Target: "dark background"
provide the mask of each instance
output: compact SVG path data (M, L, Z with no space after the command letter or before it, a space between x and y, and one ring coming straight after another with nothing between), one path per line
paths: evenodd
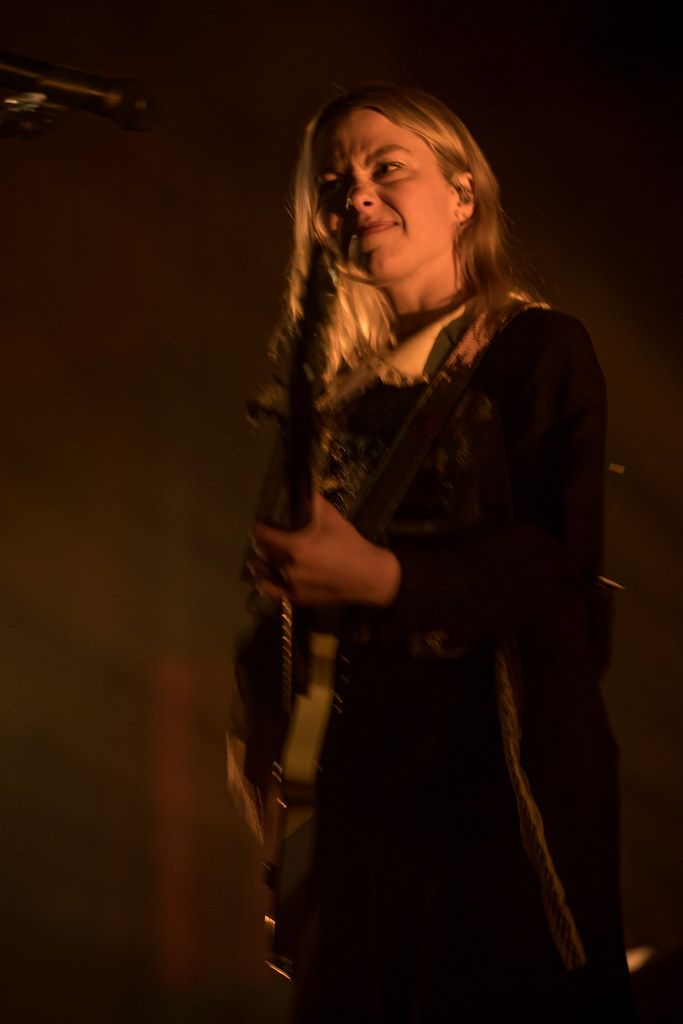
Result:
M615 12L579 4L539 7L419 3L407 13L386 0L336 5L62 0L2 14L0 49L106 76L139 78L160 99L163 121L149 134L126 132L94 114L69 113L43 138L0 140L1 238L0 565L3 823L2 967L10 1021L281 1023L287 985L263 967L258 849L224 793L224 739L232 636L244 619L244 591L237 578L265 446L245 425L242 407L263 373L265 341L277 318L291 228L286 201L300 132L313 111L339 87L377 76L427 88L455 108L479 140L502 182L504 205L551 302L585 320L607 375L611 404L609 458L627 468L610 497L606 572L628 587L619 600L616 653L604 692L622 751L625 914L628 946L651 945L662 959L683 947L680 634L681 486L679 299L680 178L676 157L680 103L675 17L652 3Z

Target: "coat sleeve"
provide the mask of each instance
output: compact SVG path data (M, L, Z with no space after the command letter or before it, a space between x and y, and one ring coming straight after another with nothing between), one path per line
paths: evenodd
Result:
M522 627L555 608L587 598L600 569L605 426L605 394L603 377L586 330L576 319L548 310L532 310L520 315L493 343L471 386L484 391L497 409L508 480L499 482L511 496L508 522L459 531L439 538L396 537L390 543L401 564L402 582L395 603L376 617L374 636L382 643L396 643L416 629L443 629L455 643L467 643Z

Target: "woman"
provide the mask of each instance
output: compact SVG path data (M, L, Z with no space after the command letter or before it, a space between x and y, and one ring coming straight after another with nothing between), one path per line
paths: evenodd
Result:
M515 273L507 253L496 179L464 125L439 101L417 90L371 84L337 99L322 110L307 129L298 169L288 329L294 330L315 245L321 245L337 285L326 322L325 392L319 404L332 436L310 526L292 533L260 522L254 528L250 568L260 595L312 609L346 608L337 663L338 707L327 735L321 764L313 910L296 960L294 1021L419 1022L486 1019L511 1012L525 1021L630 1020L630 1009L619 912L616 752L599 691L602 651L595 611L600 557L605 414L603 379L583 325L541 304ZM381 465L401 425L449 357L471 364L463 395L446 418L378 544L349 522L358 493Z

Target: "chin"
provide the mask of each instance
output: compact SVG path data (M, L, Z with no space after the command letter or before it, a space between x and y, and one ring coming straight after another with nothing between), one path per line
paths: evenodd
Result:
M366 258L359 267L360 272L368 279L368 283L380 287L402 279L405 275L405 270L401 268L399 261L390 258L378 253L368 253Z

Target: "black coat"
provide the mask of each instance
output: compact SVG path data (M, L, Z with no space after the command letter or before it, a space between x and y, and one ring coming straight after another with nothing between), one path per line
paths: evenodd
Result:
M596 584L601 559L605 421L605 386L589 337L579 321L545 308L520 313L491 343L459 406L402 503L386 539L402 565L401 589L390 609L355 615L340 648L339 687L344 712L334 717L326 744L320 781L320 812L314 936L299 956L295 1021L431 1022L448 1019L468 1021L514 1010L529 1020L630 1020L619 908L617 753L598 686L605 653L604 626ZM548 848L586 952L587 966L567 974L548 929L538 881L520 841L518 814L501 741L493 655L503 639L515 645L522 732L521 762L542 817ZM341 452L388 443L420 386L397 388L378 383L344 410Z

